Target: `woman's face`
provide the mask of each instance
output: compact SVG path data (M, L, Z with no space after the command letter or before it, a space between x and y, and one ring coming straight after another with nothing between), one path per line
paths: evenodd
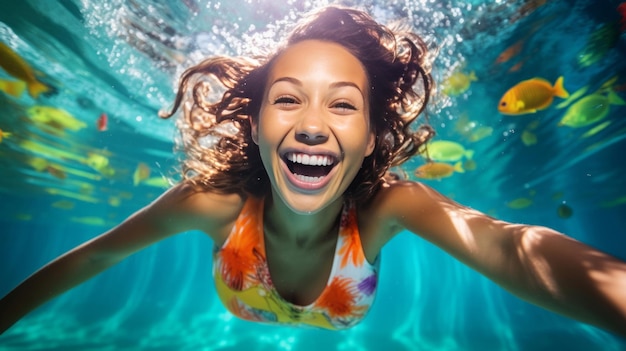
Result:
M314 213L337 201L341 201L344 193L358 172L365 157L370 155L374 148L375 136L370 128L368 105L368 83L365 71L360 61L339 44L315 40L308 40L293 45L280 54L270 71L258 120L253 125L253 138L259 146L261 157L271 182L273 195L278 197L296 213Z

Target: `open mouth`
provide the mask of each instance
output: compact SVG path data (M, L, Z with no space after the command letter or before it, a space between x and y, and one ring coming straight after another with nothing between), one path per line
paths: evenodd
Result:
M289 152L282 157L287 167L294 177L296 179L300 182L314 184L320 184L331 171L336 164L336 160L334 157L327 155L312 155L300 153Z

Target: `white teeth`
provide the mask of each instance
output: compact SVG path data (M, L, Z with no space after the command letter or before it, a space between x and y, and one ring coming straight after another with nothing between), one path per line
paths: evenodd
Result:
M299 179L300 181L310 183L315 183L319 182L324 178L322 177L314 177L301 175L295 174L295 177Z
M303 154L287 153L287 159L292 162L301 164L305 165L318 166L325 166L333 164L333 160L331 157L323 155L313 155Z

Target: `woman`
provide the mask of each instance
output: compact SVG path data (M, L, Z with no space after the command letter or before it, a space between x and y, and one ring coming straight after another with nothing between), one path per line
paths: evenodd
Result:
M187 159L184 165L184 181L110 231L68 252L33 274L0 301L0 330L4 330L29 311L145 247L173 234L201 229L215 242L214 274L219 297L231 312L247 320L333 329L349 328L363 319L373 301L377 283L380 249L403 229L425 238L518 296L540 306L626 336L626 264L548 228L502 222L454 202L418 182L392 180L388 170L410 158L433 134L429 127L413 128L412 124L428 103L432 84L425 45L415 34L390 31L360 11L329 6L312 15L295 28L286 44L269 57L258 60L218 57L205 60L183 74L173 110L163 116L168 118L182 105L184 117L180 123ZM217 102L210 101L212 87L221 86L226 90Z

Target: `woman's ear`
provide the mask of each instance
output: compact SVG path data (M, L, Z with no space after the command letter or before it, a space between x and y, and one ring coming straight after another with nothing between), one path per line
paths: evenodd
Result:
M366 148L366 152L365 156L367 157L371 155L373 152L376 145L376 136L374 132L370 132L368 136L368 143Z
M252 116L250 116L249 119L251 127L251 137L253 141L257 146L258 144L258 124L256 118Z

